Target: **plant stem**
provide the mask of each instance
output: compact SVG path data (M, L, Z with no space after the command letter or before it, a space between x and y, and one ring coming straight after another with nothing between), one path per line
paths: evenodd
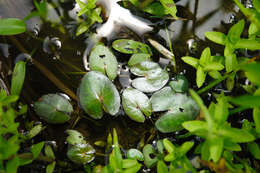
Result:
M205 87L197 91L198 94L201 94L209 90L214 87L214 86L218 84L227 78L235 73L236 72L231 72L233 73L229 73L225 75L220 78L215 80Z
M75 93L71 90L64 84L50 71L44 66L34 59L32 57L32 63L35 64L36 67L51 81L61 90L67 94L72 98L75 100L77 100L77 97ZM16 45L21 52L28 53L26 50L18 41L14 36L9 36L10 40Z

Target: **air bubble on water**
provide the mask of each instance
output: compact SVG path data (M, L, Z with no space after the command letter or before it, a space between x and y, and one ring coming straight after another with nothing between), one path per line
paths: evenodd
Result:
M188 49L190 53L194 54L198 51L198 47L197 42L196 40L192 38L192 39L187 40L187 42L186 42L188 46Z
M61 42L58 37L55 37L51 38L47 36L44 40L43 43L43 50L45 53L52 54L59 50L59 48L60 50L62 45Z
M0 51L5 58L8 58L9 56L9 51L10 45L2 43L0 43Z
M77 56L80 56L81 54L81 53L78 49L76 52Z

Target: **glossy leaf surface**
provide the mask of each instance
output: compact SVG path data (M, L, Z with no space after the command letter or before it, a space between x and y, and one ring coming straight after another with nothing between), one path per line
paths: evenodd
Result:
M86 113L90 116L95 119L101 119L103 115L103 110L108 113L112 115L114 115L119 111L120 103L120 97L118 92L115 86L114 85L106 76L99 72L93 71L91 71L84 76L79 87L79 98L80 104Z
M95 46L91 52L89 59L90 69L92 70L101 72L109 77L110 81L111 80L115 79L117 75L117 71L118 63L116 58L110 49L105 46L101 44L99 44Z
M144 94L141 92L137 90L132 88L127 88L129 89L125 89L122 96L122 102L125 113L132 119L135 121L140 122L144 122L145 120L145 116L150 116L152 112L152 107L148 97Z
M122 53L129 54L134 54L140 53L151 54L151 50L149 46L145 44L140 42L127 39L120 39L118 40L117 40L112 43L112 47L116 50Z
M35 111L37 114L39 116L47 122L49 123L56 124L63 123L67 122L70 118L70 115L69 115L73 110L73 108L69 101L65 98L64 97L57 94L49 94L41 97L38 101L34 103L34 107Z

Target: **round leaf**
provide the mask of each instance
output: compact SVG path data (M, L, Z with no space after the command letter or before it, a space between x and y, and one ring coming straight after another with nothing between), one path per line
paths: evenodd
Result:
M168 82L169 78L169 77L168 73L164 70L162 70L158 63L156 63L149 61L144 61L134 66L130 69L132 73L138 76L145 76L143 77L137 78L132 81L132 85L137 89L143 92L152 92L156 91L160 89Z
M152 111L152 107L148 97L144 94L141 92L137 90L132 88L127 88L129 89L125 89L122 96L122 102L125 113L132 119L135 121L140 122L144 122L145 120L145 116L143 115L150 116Z
M79 132L75 130L68 130L65 132L69 135L66 139L66 140L69 144L73 145L85 143L87 142L84 140L84 136Z
M128 62L128 65L131 66L135 65L143 61L147 61L150 60L150 56L151 56L150 54L140 53L136 54L133 54Z
M67 155L70 160L77 164L85 164L90 162L95 158L94 153L95 155L95 150L90 144L86 143L87 144L77 144L70 147L69 148L67 152Z
M57 94L47 94L49 95L45 95L40 98L39 101L35 102L34 107L35 111L37 114L38 115L47 122L50 123L56 124L61 123L63 123L69 120L70 118L69 114L73 111L73 108L69 101L64 97Z
M99 44L95 46L91 52L89 59L90 67L91 70L102 72L102 73L107 75L111 81L112 80L115 79L117 75L117 71L118 63L116 58L113 54L111 50L105 46L101 44Z
M127 39L121 39L117 40L112 43L112 47L116 50L122 53L128 54L141 53L152 54L151 50L149 46L145 44L140 42Z
M83 77L83 78L79 87L79 98L80 104L85 112L89 114L92 118L97 119L98 119L102 118L103 114L103 110L108 113L112 115L114 115L119 111L120 103L120 97L118 92L116 88L113 84L106 76L99 72L93 71L88 73Z

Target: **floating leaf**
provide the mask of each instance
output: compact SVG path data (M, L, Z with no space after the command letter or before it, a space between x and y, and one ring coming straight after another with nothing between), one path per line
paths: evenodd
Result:
M132 82L132 85L137 89L143 92L153 92L158 90L162 88L168 81L169 77L168 73L164 70L162 70L158 63L156 63L149 61L144 61L134 66L130 69L132 73L138 76L145 76L143 77L134 79Z
M192 120L197 116L199 112L199 108L195 101L190 97L185 94L178 93L174 93L170 87L166 87L152 95L151 99L153 110L154 111L164 111L168 110L165 114L160 117L156 122L155 125L158 130L164 133L172 132L177 131L183 129L182 124L183 122L187 121Z
M90 144L86 143L82 144L78 144L71 146L67 152L67 155L70 160L77 164L85 164L90 162L95 158L94 153L95 155L95 150Z
M150 144L146 144L143 149L144 159L144 164L149 168L153 167L156 163L157 163L158 159L157 157L151 158L151 155L155 155L156 153L156 152L152 145Z
M170 82L169 84L172 89L177 92L186 92L188 89L188 82L187 78L183 75L179 75L181 74L177 75L176 80Z
M122 53L129 54L135 54L139 53L152 54L151 50L149 46L145 44L140 42L127 39L120 39L118 40L117 40L112 43L112 47L116 50Z
M114 115L119 111L120 103L120 97L118 92L116 88L112 82L104 75L102 73L94 71L91 71L84 76L79 87L79 98L80 104L85 112L90 116L95 119L101 119L103 115L103 110L108 113L112 115Z
M116 57L113 54L111 50L102 44L99 44L95 46L91 52L89 59L90 69L96 71L102 72L102 73L107 75L111 81L112 80L115 79L117 75L117 69L118 65Z
M147 61L150 60L150 56L151 56L150 54L140 53L136 54L133 54L128 62L128 65L131 66L135 65L143 61Z
M34 103L34 107L35 111L37 114L38 115L47 122L49 123L56 124L63 123L67 122L70 118L70 115L69 115L73 110L73 108L69 101L64 97L60 95L56 94L49 94L42 96L38 101Z
M13 35L22 33L26 31L26 25L24 21L20 19L14 18L7 18L3 19L0 19L0 35Z
M69 144L73 145L85 143L87 142L84 140L84 136L79 132L75 130L68 130L65 132L69 135L66 140Z
M129 117L135 121L140 122L144 122L145 120L145 115L148 116L150 116L152 112L152 107L148 97L146 95L139 91L135 89L131 88L128 88L124 90L122 97L122 104L125 112Z

